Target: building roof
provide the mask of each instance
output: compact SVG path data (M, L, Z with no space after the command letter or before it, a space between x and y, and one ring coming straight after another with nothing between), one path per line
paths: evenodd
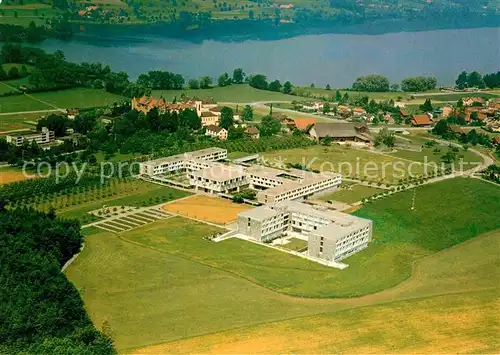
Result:
M244 177L246 176L244 169L240 166L234 165L226 165L218 163L214 163L211 167L204 169L192 172L195 177L199 177L210 180L214 181L223 182L232 179Z
M273 209L266 205L258 207L248 210L239 213L239 216L252 219L255 220L263 221L263 220L271 218L278 215L278 211Z
M297 129L301 130L305 130L312 125L316 124L317 120L313 118L297 118L299 119L294 119L294 122Z
M211 131L216 133L220 133L221 131L225 130L225 128L213 125L210 125L206 127L206 131Z
M256 127L252 126L250 127L248 127L245 131L246 134L252 134L250 135L259 134L260 132Z
M316 123L313 128L318 138L330 137L333 138L342 138L357 137L364 140L370 140L370 137L363 135L362 131L367 129L365 125L356 124L352 123Z
M201 113L201 117L216 117L218 116L214 113L209 111L206 111Z
M174 155L157 159L144 162L141 164L155 166L161 164L177 161L181 161L186 160L192 158L197 158L209 154L227 152L227 150L220 148L214 147L210 147L212 148L208 148L195 151L181 154Z
M417 125L431 125L432 123L432 121L427 114L421 114L419 115L414 115L412 119L412 124Z

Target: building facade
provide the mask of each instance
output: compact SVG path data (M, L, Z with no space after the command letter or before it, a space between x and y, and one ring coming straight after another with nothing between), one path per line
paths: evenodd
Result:
M336 211L326 210L320 210L306 204L294 201L286 201L275 204L267 205L239 213L237 222L239 232L259 242L267 242L280 237L290 232L300 234L308 238L308 256L328 261L336 262L346 258L367 247L372 237L372 221Z
M25 142L30 142L34 141L38 144L46 144L55 141L55 132L51 131L47 128L43 126L41 132L21 134L15 135L6 135L6 141L17 146L21 146Z

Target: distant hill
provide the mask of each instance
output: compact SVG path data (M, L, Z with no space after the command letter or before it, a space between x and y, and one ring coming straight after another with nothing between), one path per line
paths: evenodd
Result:
M500 17L500 2L496 0L313 0L147 0L4 0L0 7L0 24L10 20L21 23L36 19L40 21L50 15L66 13L71 21L83 23L174 23L185 29L193 29L207 27L222 20L243 20L268 23L275 26L280 25L295 24L303 26L314 26L326 22L334 24L360 24L399 21L424 21L438 25L442 22L456 22L457 27L467 27L467 19L488 19Z

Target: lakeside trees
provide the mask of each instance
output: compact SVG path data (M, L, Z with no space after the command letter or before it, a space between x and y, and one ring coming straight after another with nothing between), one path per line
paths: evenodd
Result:
M500 87L500 71L493 73L489 73L482 76L479 72L475 71L469 73L463 70L458 76L455 82L458 89L462 90L468 88L491 88L491 89Z
M390 87L390 83L388 77L381 75L374 74L365 76L358 77L352 86L352 90L357 91L378 92L382 92L389 91Z
M402 81L401 86L401 90L405 92L421 92L435 89L437 84L437 79L434 77L428 77L418 76L416 77L412 77L406 78Z

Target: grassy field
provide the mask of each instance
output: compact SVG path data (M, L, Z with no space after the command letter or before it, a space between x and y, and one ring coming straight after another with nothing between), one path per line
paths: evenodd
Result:
M26 3L24 5L14 4L13 3L6 6L2 7L2 15L0 18L0 24L21 25L28 26L31 21L33 21L38 25L45 24L45 19L50 18L57 15L57 11L53 9L51 5L44 4Z
M123 96L116 95L105 91L87 88L76 88L72 89L52 92L38 93L31 95L35 98L61 108L87 108L105 106L124 100Z
M0 116L0 133L6 131L25 129L30 128L34 128L34 125L30 122L36 122L39 117L43 115L43 113L30 113L26 114L8 114Z
M17 96L0 97L0 113L10 113L17 112L34 111L51 110L55 108L35 100L26 95L15 95Z
M224 265L215 262L221 258L230 258L226 242L211 243L200 238L217 230L213 227L175 217L165 221L160 221L124 234L124 238L112 233L88 233L85 248L79 257L65 272L81 293L89 313L98 328L107 320L115 335L115 342L119 351L149 354L170 353L239 353L318 352L367 352L369 348L385 352L459 352L466 343L471 352L494 352L498 347L495 328L499 322L492 312L498 295L499 261L498 256L500 231L489 233L416 261L411 278L400 285L377 294L351 299L318 300L287 297L258 286L224 270ZM213 259L216 266L211 267L195 256L202 252ZM247 262L257 270L260 266L260 254L253 259L249 253ZM186 258L181 251L186 246L196 246L193 254ZM304 271L303 278L314 278L319 274ZM283 277L292 283L296 281L292 275ZM283 254L265 248L272 256ZM264 270L268 273L279 272L279 268ZM329 268L328 273L341 273ZM315 283L324 283L322 278Z
M269 160L270 164L295 163L303 164L322 171L331 171L340 172L346 177L356 178L355 177L376 182L380 181L390 183L394 183L411 173L417 175L424 173L424 165L415 163L386 154L379 154L371 152L367 150L357 149L335 145L325 147L320 145L303 149L292 149L262 153L264 157Z
M0 113L6 113L45 110L53 110L57 108L88 108L108 105L114 102L123 100L123 97L100 90L85 88L77 88L65 90L57 91L5 97L0 97Z
M275 251L265 247L235 239L230 239L220 243L212 243L204 244L193 238L175 239L167 243L161 242L174 230L178 228L187 229L180 222L173 226L174 219L166 220L163 225L151 233L146 230L135 230L142 236L141 243L149 239L147 245L200 262L212 267L220 268L274 290L296 296L309 297L353 297L376 292L398 284L410 276L412 263L418 259L467 240L477 235L500 227L500 221L490 212L497 207L500 196L500 189L492 184L476 180L459 178L426 186L418 189L415 202L416 208L412 213L409 209L414 192L408 191L379 200L360 209L355 214L374 220L374 240L368 249L345 260L350 267L342 271L334 270L309 261ZM444 219L453 223L441 223Z
M182 94L191 97L206 98L211 97L218 102L227 102L246 103L258 101L289 101L296 100L297 96L288 95L276 92L259 90L244 84L239 85L233 85L225 87L216 87L209 89L203 89L193 90L189 89L179 90L170 90L166 91L158 90L153 91L152 95L156 97L162 96L171 102L176 96L179 100Z
M371 99L378 100L389 100L408 99L411 95L410 93L400 92L364 92L350 91L340 90L341 94L343 95L347 92L350 97L361 96L367 96ZM297 95L302 95L306 96L309 95L317 97L334 98L336 97L336 89L327 90L324 88L298 87L294 89Z
M498 353L500 347L496 333L499 325L498 319L490 310L499 307L497 290L488 290L455 295L448 295L353 309L338 312L247 327L136 350L134 354L190 354L194 353L209 354L273 354L277 353L296 354L412 354L483 353Z
M361 185L355 185L346 189L340 189L338 190L320 197L321 200L326 201L334 200L350 204L357 202L381 192L385 191L384 190L372 187Z
M306 249L307 249L308 243L307 241L301 239L295 238L290 238L289 242L286 244L280 245L278 245L284 249L295 251L300 251Z

